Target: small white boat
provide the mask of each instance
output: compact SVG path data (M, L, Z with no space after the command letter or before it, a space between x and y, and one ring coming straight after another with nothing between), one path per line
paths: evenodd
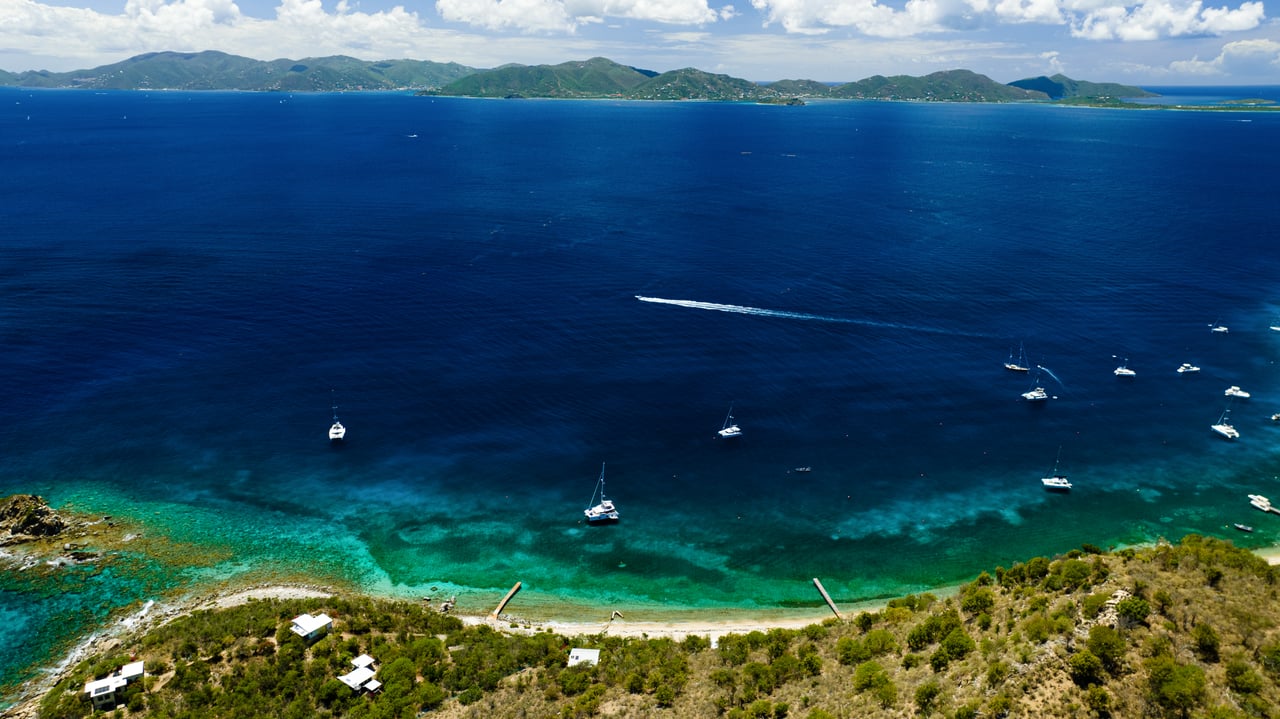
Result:
M332 405L333 415L333 421L328 434L331 443L340 442L344 441L346 430L339 420L337 414L337 405Z
M1114 374L1119 377L1132 377L1136 376L1136 371L1133 370L1124 366L1120 366L1122 367L1118 367L1114 370Z
M1019 356L1015 359L1011 349L1008 360L1004 364L1004 369L1017 372L1028 372L1029 368L1026 363L1024 346L1020 343L1019 350Z
M1066 492L1072 490L1072 485L1065 474L1060 473L1059 468L1061 453L1061 447L1059 447L1057 455L1053 469L1049 476L1042 477L1041 481L1044 488L1049 491Z
M1201 368L1189 363L1182 363L1177 369L1176 371L1181 374L1200 372Z
M735 438L742 435L742 429L735 423L732 413L733 409L732 404L726 418L722 429L717 432L718 437L724 439Z
M1250 393L1243 390L1238 386L1232 385L1224 393L1225 396L1242 398L1246 399L1251 397Z
M1229 328L1225 326L1219 325L1211 325L1211 332L1224 334L1229 333Z
M809 466L805 466L803 467L797 467L792 471L799 473L809 473L813 469Z
M1252 533L1254 530L1252 526L1247 525L1240 523L1236 523L1232 525L1238 530L1248 533Z
M602 469L594 492L588 507L584 511L584 516L589 524L602 524L615 522L619 519L619 515L612 500L608 499L605 494L605 464L602 462Z
M1276 413L1272 415L1271 415L1270 419L1274 422L1276 421L1280 421L1280 413Z
M1211 429L1225 438L1229 440L1234 440L1239 438L1240 434L1230 423L1229 418L1229 409L1225 409L1217 424L1211 425Z

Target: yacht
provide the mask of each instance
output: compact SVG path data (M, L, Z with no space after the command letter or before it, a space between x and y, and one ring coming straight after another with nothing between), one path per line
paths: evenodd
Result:
M1136 376L1136 372L1133 370L1122 365L1114 370L1114 374L1118 377L1132 377Z
M1043 387L1037 386L1026 392L1022 393L1022 397L1028 401L1035 402L1043 401L1048 399L1048 395Z
M1251 394L1243 390L1238 386L1232 385L1224 393L1225 396L1242 398L1246 399L1251 397Z
M1280 421L1280 413L1276 413L1272 415L1271 415L1270 419L1274 422L1275 421Z
M1211 426L1212 430L1229 440L1239 439L1240 433L1229 423L1229 409L1223 411L1224 412L1217 423Z
M593 495L589 503L589 507L584 510L584 516L589 524L602 524L615 522L619 519L619 515L612 500L606 497L604 491L604 481L605 465L602 462L602 469ZM595 502L598 496L599 502Z
M1263 495L1250 494L1248 496L1250 500L1250 504L1254 507L1264 512L1271 512L1275 511L1269 499Z
M732 413L733 408L731 404L729 412L726 418L722 429L717 432L718 437L724 439L735 438L742 435L742 430L734 421Z
M1193 365L1189 363L1182 363L1176 371L1181 374L1192 373L1196 373L1200 372L1200 367Z

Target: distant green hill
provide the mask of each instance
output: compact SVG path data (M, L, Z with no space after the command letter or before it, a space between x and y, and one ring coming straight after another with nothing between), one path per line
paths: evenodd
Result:
M788 79L765 84L691 68L661 73L632 67L601 57L552 65L506 65L484 71L455 63L409 60L366 61L344 56L263 61L214 51L192 53L162 52L139 55L115 64L69 72L30 71L19 73L0 71L0 85L60 88L285 91L340 91L414 89L426 94L471 97L512 98L613 98L643 100L696 100L798 104L813 98L864 99L952 102L1010 102L1050 100L1090 104L1114 104L1118 99L1152 95L1140 88L1116 84L1079 81L1060 75L1027 79L1005 85L969 70L957 69L922 76L876 76L837 86L806 79Z
M582 62L567 62L557 65L508 65L491 70L477 72L454 81L439 89L438 94L444 95L478 97L533 97L576 98L624 96L657 74L626 66L598 57Z
M932 73L924 77L902 76L876 76L836 87L831 92L831 97L846 98L937 101L960 102L998 102L1044 100L1048 98L1047 94L1039 91L1013 87L998 83L985 76L966 70L951 70Z
M1151 97L1156 95L1140 88L1113 83L1097 83L1073 80L1060 73L1050 77L1042 76L1015 81L1008 85L1029 90L1041 92L1054 100L1078 98L1118 98Z
M362 90L437 87L476 71L460 64L410 60L398 60L373 62L342 56L298 60L280 59L266 62L220 52L207 51L196 53L159 52L136 56L121 62L92 69L60 73L41 71L0 74L0 84L30 87L78 87L98 89L260 90L311 91Z

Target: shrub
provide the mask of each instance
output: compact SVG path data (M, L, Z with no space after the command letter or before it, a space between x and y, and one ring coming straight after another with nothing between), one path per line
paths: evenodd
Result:
M1068 660L1069 672L1074 683L1082 688L1103 684L1104 668L1102 662L1097 656L1087 649L1083 649Z
M1209 624L1199 623L1193 626L1191 633L1195 651L1202 661L1216 663L1219 659L1220 640L1215 630Z
M914 699L919 713L925 715L929 714L933 709L938 697L941 693L941 688L938 682L934 680L930 680L917 688L915 692Z

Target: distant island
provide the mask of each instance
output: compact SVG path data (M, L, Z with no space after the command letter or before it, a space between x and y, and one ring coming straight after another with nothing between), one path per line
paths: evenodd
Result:
M492 69L479 69L453 63L411 60L365 61L343 56L263 61L212 51L192 53L166 52L142 54L114 64L68 72L29 71L18 73L0 71L0 86L134 90L216 90L316 92L394 90L411 90L430 95L491 98L532 98L725 101L799 105L808 99L865 99L956 102L1086 101L1106 104L1129 98L1154 96L1141 88L1116 84L1078 81L1062 76L1030 78L1003 85L981 74L961 69L937 72L924 76L876 76L841 85L798 79L759 83L691 68L660 73L628 66L601 57L552 65L506 65Z

